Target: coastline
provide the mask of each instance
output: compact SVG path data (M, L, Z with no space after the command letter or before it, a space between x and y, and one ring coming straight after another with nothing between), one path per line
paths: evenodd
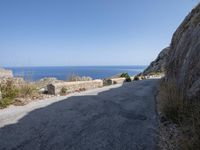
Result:
M94 79L102 79L121 73L126 72L130 75L133 76L143 71L147 66L139 65L128 66L130 65L126 66L47 66L35 67L37 66L31 67L4 67L13 71L13 75L16 77L31 78L31 80L35 81L39 80L43 78L56 78L59 80L65 80L67 79L69 75L74 74L81 76L89 76L93 78Z

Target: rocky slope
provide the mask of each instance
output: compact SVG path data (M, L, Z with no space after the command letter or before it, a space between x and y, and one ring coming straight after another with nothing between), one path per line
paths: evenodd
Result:
M172 80L170 81L175 81L175 83L183 95L189 99L196 99L200 100L200 4L198 4L185 19L182 23L178 28L174 34L171 42L169 54L169 57L167 57L166 72L166 77L167 81Z
M157 73L161 73L164 72L166 76L166 81L175 82L174 84L178 87L180 92L188 99L196 99L200 100L200 4L198 4L189 14L178 28L174 34L171 42L170 47L164 49L158 56L142 74L143 75L149 75Z
M168 56L170 49L168 46L167 48L163 49L155 60L152 62L151 63L147 68L147 70L146 68L142 74L143 75L148 75L160 73L164 73L165 72L166 60Z

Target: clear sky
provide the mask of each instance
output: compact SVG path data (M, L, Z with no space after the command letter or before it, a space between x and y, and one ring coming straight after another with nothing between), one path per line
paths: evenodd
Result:
M147 65L154 59L161 50L169 45L173 33L184 18L198 2L198 0L0 0L0 66L46 66L95 65Z

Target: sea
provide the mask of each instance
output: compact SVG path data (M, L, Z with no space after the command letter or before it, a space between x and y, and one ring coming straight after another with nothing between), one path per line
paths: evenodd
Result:
M147 66L142 66L138 65L136 66L132 65L134 66L67 66L39 67L8 67L5 69L10 69L12 70L15 77L22 77L26 79L26 80L30 80L34 81L39 80L43 78L49 77L53 77L58 79L61 80L67 80L69 76L73 74L81 76L89 76L93 78L94 79L102 79L107 78L113 76L117 74L123 73L127 73L131 76L133 76L143 71Z

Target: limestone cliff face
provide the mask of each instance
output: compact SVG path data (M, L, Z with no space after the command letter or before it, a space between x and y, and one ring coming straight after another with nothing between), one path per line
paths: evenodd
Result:
M147 70L146 68L142 74L145 75L149 75L157 73L163 73L165 72L166 64L166 60L169 54L170 48L168 47L164 49L163 49L155 60L152 62L151 63L147 68Z
M173 80L175 81L177 86L185 95L187 97L190 99L196 99L200 100L200 4L198 4L185 19L175 32L173 36L172 41L170 46L169 57L167 57L166 72L166 80Z

